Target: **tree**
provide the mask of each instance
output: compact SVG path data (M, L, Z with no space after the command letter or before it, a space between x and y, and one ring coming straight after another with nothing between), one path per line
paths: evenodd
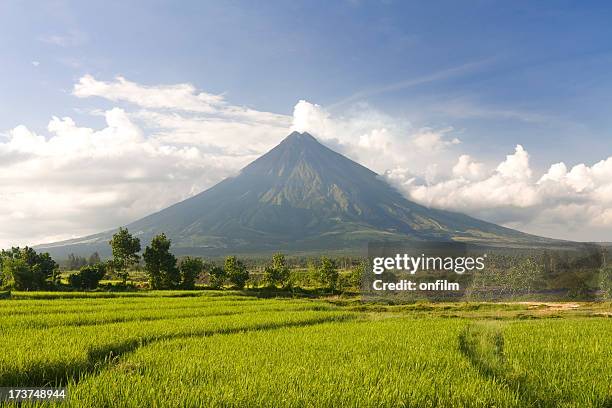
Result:
M332 290L336 289L339 274L335 264L332 260L327 257L321 257L321 263L319 267L319 275L322 283L328 288Z
M8 258L3 261L2 279L4 288L11 288L19 290L33 290L38 289L34 284L33 286L34 281L31 267L23 260L18 258Z
M599 276L599 290L600 288L602 298L606 300L612 300L612 266L605 266L600 269Z
M76 256L72 252L70 255L69 253L67 265L68 270L79 270L79 269L87 264L87 260L84 257Z
M98 252L95 252L91 254L88 260L88 264L91 265L96 265L101 263L101 260Z
M139 262L140 257L139 257L138 252L140 252L141 248L140 240L132 236L126 228L120 228L119 232L115 233L109 243L112 249L113 259L113 266L118 276L121 277L124 285L126 284L128 276L128 269Z
M249 273L244 263L239 260L234 256L230 256L225 259L224 266L225 272L230 282L238 288L243 289L245 285L249 278Z
M106 272L106 266L99 263L95 265L88 265L81 268L80 271L74 274L70 275L68 279L70 286L79 289L96 289L100 281L104 276Z
M169 250L172 242L162 233L153 238L150 246L146 247L143 256L145 264L145 272L149 278L150 284L152 289L170 289L178 287L180 283L180 273L176 266L177 261L175 257Z
M27 246L23 248L15 247L8 251L3 250L0 254L2 267L0 274L3 286L7 287L11 287L18 290L39 290L49 286L56 275L58 268L57 263L52 259L48 253L43 253L39 254L31 248Z
M264 280L268 285L273 286L279 285L283 287L286 286L289 280L290 270L286 262L285 257L282 253L278 253L273 255L272 264L265 267L264 272Z
M221 289L223 286L227 277L224 269L218 266L213 265L209 271L209 283L211 287L217 289Z
M353 288L357 289L361 288L363 277L368 265L366 261L361 261L359 264L353 267L350 273L348 280L349 285Z
M201 258L197 258L185 257L181 262L179 267L181 280L181 287L184 289L195 289L195 282L197 278L201 273L203 269L203 262Z

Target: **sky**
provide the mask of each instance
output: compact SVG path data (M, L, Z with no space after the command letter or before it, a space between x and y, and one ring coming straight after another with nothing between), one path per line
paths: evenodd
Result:
M41 243L77 237L123 225L197 193L232 174L282 140L292 130L309 131L326 145L369 167L411 199L428 206L453 210L541 236L588 241L612 241L612 24L612 5L608 2L526 2L469 1L465 2L341 1L241 2L102 1L2 1L0 10L0 247Z

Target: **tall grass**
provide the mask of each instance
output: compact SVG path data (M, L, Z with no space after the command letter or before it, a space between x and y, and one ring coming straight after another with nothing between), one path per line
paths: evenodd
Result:
M158 340L195 336L207 336L217 333L229 333L247 330L267 329L289 325L311 324L353 317L352 313L339 311L322 303L286 300L225 303L205 302L200 301L201 308L176 308L165 311L159 304L157 309L106 312L100 305L100 312L89 313L41 314L0 318L0 343L3 351L0 355L0 386L58 385L92 372L100 365L124 353ZM109 322L114 319L131 319L131 321ZM75 300L75 307L81 301ZM156 299L149 299L155 304Z
M588 318L586 319L553 319L513 322L507 325L504 330L505 344L505 356L510 366L524 379L523 383L535 397L536 403L543 405L562 407L596 407L607 408L612 407L612 318Z
M375 307L335 306L323 301L288 299L259 299L236 292L202 292L194 297L182 297L179 292L108 298L76 294L74 298L35 295L28 299L0 301L0 386L69 386L70 400L61 404L76 407L276 406L371 407L612 407L612 319L603 317L526 320L479 320L451 317L459 311L501 313L513 308L521 312L525 306L480 304L422 304L383 307L380 311Z

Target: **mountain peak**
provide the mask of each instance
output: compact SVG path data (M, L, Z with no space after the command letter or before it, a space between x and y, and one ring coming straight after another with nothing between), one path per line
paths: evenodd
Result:
M207 190L179 203L129 224L128 228L139 236L146 245L154 235L164 231L172 240L174 248L184 254L226 254L232 251L253 252L287 250L299 251L361 248L368 242L412 239L423 240L464 240L476 242L531 242L538 238L459 214L427 208L410 201L378 177L376 173L321 144L310 133L293 131L278 145L242 169L238 175L224 180ZM55 253L62 251L66 255L71 252L82 254L107 250L112 231L80 239L40 247Z
M302 132L294 131L288 135L281 143L297 143L308 142L313 141L318 143L318 140L309 133L307 132Z

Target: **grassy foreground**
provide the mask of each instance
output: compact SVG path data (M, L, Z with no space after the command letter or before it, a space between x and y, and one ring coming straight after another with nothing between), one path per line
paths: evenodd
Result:
M475 303L417 304L393 306L371 305L342 300L261 299L235 292L152 292L107 298L94 294L72 294L70 299L51 294L18 294L12 299L0 300L0 386L68 386L69 399L61 405L77 407L309 406L504 407L540 406L545 407L612 407L612 321L610 304L495 304Z

